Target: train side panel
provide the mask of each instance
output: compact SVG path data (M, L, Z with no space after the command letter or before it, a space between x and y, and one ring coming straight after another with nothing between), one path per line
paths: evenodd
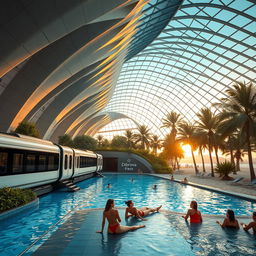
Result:
M73 155L73 150L71 148L63 146L61 146L62 150L63 157L62 158L62 172L60 180L65 180L71 178L73 174L73 164L74 166L73 160L74 162Z
M51 142L33 138L26 136L18 137L0 134L0 187L8 186L13 187L20 187L24 188L37 186L52 183L58 180L59 174L60 149Z

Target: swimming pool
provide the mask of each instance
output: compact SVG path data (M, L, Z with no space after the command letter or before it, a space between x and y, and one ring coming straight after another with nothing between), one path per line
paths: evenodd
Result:
M0 221L1 230L0 231L0 247L1 255L6 255L10 256L19 254L42 235L50 227L56 223L70 211L81 209L94 208L104 208L107 198L114 198L117 206L124 207L124 200L132 199L137 207L148 205L153 206L163 205L163 209L178 212L185 212L188 208L191 200L196 199L198 203L200 211L204 214L212 214L223 215L227 208L231 208L235 211L236 215L245 215L250 216L252 211L256 209L256 204L253 202L242 200L238 198L193 187L188 185L184 185L151 176L138 175L138 176L122 174L114 175L107 174L104 178L93 178L82 182L77 185L82 188L79 192L73 193L69 193L62 191L56 191L40 198L40 202L39 206L19 215ZM112 187L107 189L107 183L111 183ZM157 190L152 189L154 184L157 184ZM133 176L134 181L130 181Z

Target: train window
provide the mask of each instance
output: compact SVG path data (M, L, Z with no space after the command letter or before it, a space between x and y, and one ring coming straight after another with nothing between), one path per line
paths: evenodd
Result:
M58 154L52 154L48 156L48 171L57 170L58 170L59 158Z
M34 154L27 154L26 157L26 172L32 172L36 171L36 155Z
M21 153L14 153L13 155L12 170L13 173L19 173L23 171L23 156L25 156Z
M38 171L46 171L47 169L47 156L45 155L39 155L39 158Z
M72 169L72 156L70 156L69 159L69 169Z
M3 175L7 173L7 169L8 153L6 152L0 152L0 175Z
M68 157L69 156L65 155L64 165L64 169L67 169L68 161Z

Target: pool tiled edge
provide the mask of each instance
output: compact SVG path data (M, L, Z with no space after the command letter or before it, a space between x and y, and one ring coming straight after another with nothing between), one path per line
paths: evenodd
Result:
M212 191L229 195L238 197L242 199L244 199L250 201L256 202L256 200L255 196L248 195L243 193L239 193L225 190L221 190L221 189L205 185L203 185L195 183L190 182L186 184L183 185L189 185L200 188ZM147 174L149 175L165 179L170 180L170 178L169 177L165 177L160 174ZM181 180L178 180L176 179L172 182L182 183Z

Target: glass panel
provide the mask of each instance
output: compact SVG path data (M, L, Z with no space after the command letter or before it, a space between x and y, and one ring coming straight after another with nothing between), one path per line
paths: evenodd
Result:
M14 153L13 156L12 171L14 173L18 173L23 171L23 159L24 155L21 153Z
M6 152L0 152L0 175L3 175L7 173L7 169L8 157L8 153Z

